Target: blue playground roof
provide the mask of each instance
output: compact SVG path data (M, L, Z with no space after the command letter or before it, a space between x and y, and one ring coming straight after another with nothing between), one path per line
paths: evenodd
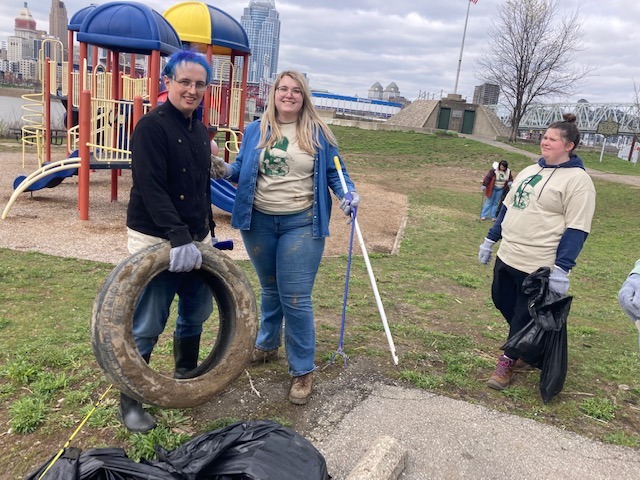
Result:
M96 4L92 4L88 6L81 9L74 14L70 20L67 29L73 31L78 32L80 29L82 23L88 14L98 6Z
M148 55L153 51L157 51L166 56L182 49L182 43L176 31L164 17L147 6L136 2L110 2L97 7L87 14L83 21L77 34L78 41L121 52L143 54Z

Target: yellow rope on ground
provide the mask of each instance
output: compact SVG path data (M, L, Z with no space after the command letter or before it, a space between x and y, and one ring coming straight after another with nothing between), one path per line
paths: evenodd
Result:
M38 480L41 480L44 476L52 467L55 463L61 456L74 438L95 411L96 409L111 389L113 385L111 384L106 390L99 398L94 404L92 408L87 414L57 454L51 461L44 471L38 478Z

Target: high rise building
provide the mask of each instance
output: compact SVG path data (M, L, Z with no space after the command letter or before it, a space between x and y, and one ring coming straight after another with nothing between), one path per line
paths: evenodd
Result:
M474 88L473 103L480 105L497 105L499 97L500 91L499 85L485 83L481 85Z
M54 37L58 38L62 43L64 50L67 51L68 37L67 29L68 23L68 17L66 7L63 1L59 0L52 0L51 4L51 8L49 16L49 34Z
M247 34L251 51L251 55L249 59L248 83L258 83L271 80L277 72L280 37L280 24L279 15L275 8L275 0L251 0L248 7L244 9L244 13L241 18L241 24Z
M14 35L8 37L7 48L7 60L10 62L19 62L24 59L35 59L37 54L37 49L36 49L38 33L36 29L36 22L28 9L27 2L24 2L24 6L15 20L14 25Z

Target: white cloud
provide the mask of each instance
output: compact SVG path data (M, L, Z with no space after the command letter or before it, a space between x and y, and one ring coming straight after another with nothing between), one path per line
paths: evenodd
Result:
M437 95L453 93L468 2L464 0L434 1L398 0L328 0L321 2L306 0L275 0L282 24L279 69L295 68L307 73L313 87L347 95L366 96L371 85L379 81L384 87L394 81L404 96L414 100L420 91ZM640 43L640 30L633 24L640 15L640 3L625 0L560 0L559 5L560 15L580 9L585 31L584 50L576 53L580 63L599 67L596 73L576 87L576 94L569 101L585 98L591 102L630 102L633 92L633 80L640 84L640 63L635 56ZM470 7L457 93L471 99L474 86L480 84L475 62L483 48L490 48L487 32L496 16L497 8L505 0L480 0ZM13 32L14 19L23 7L22 0L7 0L0 3L0 40L5 41ZM28 7L37 23L37 28L47 30L50 1L30 1ZM245 7L249 6L249 0L220 0L210 3L223 10L239 21ZM164 0L137 0L150 6L160 13L179 2ZM70 19L79 10L89 5L91 1L69 0L65 2Z

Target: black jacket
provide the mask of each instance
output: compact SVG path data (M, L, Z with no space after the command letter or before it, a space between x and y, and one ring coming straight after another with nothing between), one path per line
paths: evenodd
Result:
M168 101L141 117L135 128L131 140L133 182L127 213L127 227L145 234L168 239L173 247L204 239L209 232L215 237L210 198L210 148L209 137L206 127L194 116L187 118Z

